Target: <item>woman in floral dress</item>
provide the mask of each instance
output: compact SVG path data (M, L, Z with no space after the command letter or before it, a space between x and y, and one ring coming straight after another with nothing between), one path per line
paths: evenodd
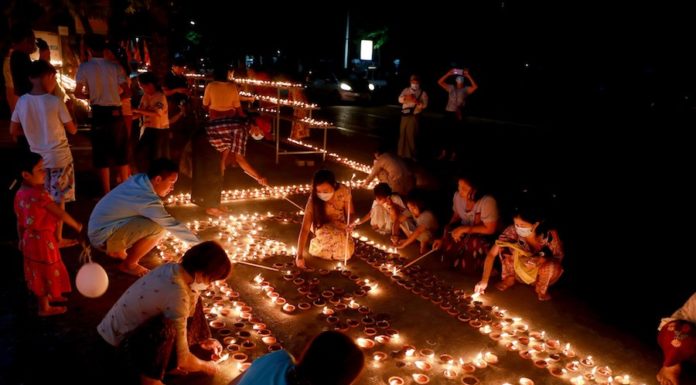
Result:
M334 173L328 170L318 170L313 177L312 192L306 206L303 222L298 241L296 263L298 267L305 268L305 263L303 255L311 227L313 228L314 236L309 245L309 254L319 258L343 261L351 257L354 250L354 244L350 234L352 227L348 225L348 215L354 215L351 193L349 188L337 182Z

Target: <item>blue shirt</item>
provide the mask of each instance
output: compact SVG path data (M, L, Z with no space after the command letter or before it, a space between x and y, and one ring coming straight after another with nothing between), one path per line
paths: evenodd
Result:
M255 360L251 366L244 374L238 385L287 385L287 372L295 367L293 358L286 350L280 350L265 355Z
M149 178L146 174L136 174L118 186L99 201L91 213L88 225L88 235L92 243L96 246L104 245L114 232L130 220L136 217L145 217L160 225L182 241L195 244L201 242L188 228L169 214L166 210L161 199L155 192Z

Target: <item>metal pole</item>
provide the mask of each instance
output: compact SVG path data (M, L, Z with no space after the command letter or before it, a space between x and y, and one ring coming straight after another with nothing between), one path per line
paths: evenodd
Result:
M344 69L348 69L349 43L349 33L350 17L349 12L347 12L346 25L345 41L344 54Z
M275 121L276 151L276 155L275 160L277 166L279 164L280 138L280 110L281 106L279 100L280 102L280 86L277 90L276 117Z

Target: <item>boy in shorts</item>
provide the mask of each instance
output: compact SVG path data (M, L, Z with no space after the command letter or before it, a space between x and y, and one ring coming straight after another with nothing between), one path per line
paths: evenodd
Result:
M13 136L25 135L31 151L40 154L43 158L46 171L45 187L54 201L64 210L66 202L75 201L75 184L73 159L65 132L75 135L77 129L63 101L51 94L56 85L56 69L46 61L39 60L31 63L29 70L29 77L32 84L32 90L19 98L12 116L10 129ZM56 237L61 248L77 244L76 240L62 239L62 222L58 222Z

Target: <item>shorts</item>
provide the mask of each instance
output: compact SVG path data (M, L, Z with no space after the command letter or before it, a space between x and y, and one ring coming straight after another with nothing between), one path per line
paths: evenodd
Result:
M95 168L107 168L113 166L123 166L128 165L129 152L128 149L128 134L127 130L120 106L109 107L97 106L92 106L92 129L91 133L93 164Z
M46 173L45 188L53 200L58 204L62 202L71 202L75 201L75 185L74 164L70 163L66 167L60 168L47 168Z
M105 245L101 245L101 248L108 253L118 252L127 250L133 246L136 242L146 238L150 238L161 237L165 232L163 227L149 219L144 217L133 217L113 232L107 240Z

